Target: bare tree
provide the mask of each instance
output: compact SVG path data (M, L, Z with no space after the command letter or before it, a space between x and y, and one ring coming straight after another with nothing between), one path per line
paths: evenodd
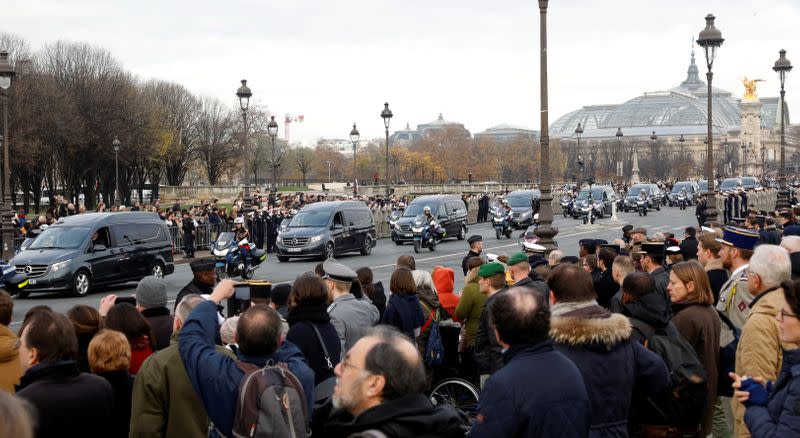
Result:
M223 174L236 168L240 161L240 139L236 137L236 114L225 107L216 99L207 98L202 100L202 109L196 125L197 146L198 156L207 176L209 184L216 185Z
M293 151L295 163L297 170L301 173L302 177L302 185L306 187L306 179L307 175L311 170L314 154L312 150L308 148L299 148Z

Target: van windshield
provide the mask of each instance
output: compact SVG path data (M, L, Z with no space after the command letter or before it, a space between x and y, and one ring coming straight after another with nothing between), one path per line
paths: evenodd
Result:
M528 196L520 195L516 196L511 196L507 198L509 205L513 208L520 208L531 207L532 203L532 198Z
M59 226L57 227L49 227L34 240L29 249L75 249L79 247L81 243L85 240L90 231L89 227L69 227Z
M409 204L405 210L404 209L403 217L415 217L423 213L424 206L421 202L416 204Z
M324 227L328 225L331 215L331 211L311 211L305 212L301 211L293 218L289 224L290 227L316 227L314 228Z

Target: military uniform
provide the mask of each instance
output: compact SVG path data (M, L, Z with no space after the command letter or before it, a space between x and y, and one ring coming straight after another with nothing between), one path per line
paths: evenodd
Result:
M747 283L747 270L750 264L745 264L734 271L721 288L719 301L716 308L725 313L734 325L739 328L743 327L750 311L750 304L754 297L749 293ZM723 238L716 240L722 244L746 250L753 250L758 243L759 234L739 227L725 226L723 230Z
M480 253L473 251L471 248L468 253L462 260L462 265L463 274L466 275L468 270L467 265L470 258L476 257L480 257ZM468 242L470 246L474 243L482 240L482 236L478 235L473 235L468 238Z

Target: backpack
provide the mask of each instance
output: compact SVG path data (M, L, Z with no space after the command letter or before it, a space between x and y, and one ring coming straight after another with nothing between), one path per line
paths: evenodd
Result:
M438 309L430 310L430 316L419 332L423 334L430 325L430 330L427 342L423 354L423 362L425 366L430 368L441 365L443 361L444 351L444 346L441 335L439 319L441 318Z
M730 331L734 339L726 345L721 345L719 351L718 379L717 394L719 396L732 397L733 393L732 385L733 381L728 374L735 371L735 360L736 352L741 334L741 329L737 328L723 312L717 310L720 320Z
M271 360L264 368L237 360L237 365L245 374L240 385L232 433L234 437L250 437L265 438L280 437L303 438L308 435L308 415L306 398L301 384L285 363L274 364Z
M684 428L695 428L699 426L705 410L706 401L707 375L693 348L680 334L672 323L661 329L656 329L641 321L631 318L632 325L646 336L645 347L659 356L665 362L669 374L671 392L656 398L648 398L648 407L655 413L655 418L648 418L649 422L655 421L666 425Z

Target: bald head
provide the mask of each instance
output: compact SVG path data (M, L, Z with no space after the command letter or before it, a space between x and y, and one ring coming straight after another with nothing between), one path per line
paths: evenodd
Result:
M499 341L507 346L531 345L541 342L547 338L549 331L549 323L550 313L542 295L532 288L524 287L513 287L506 292L498 296L496 300L491 307L490 312L491 323L495 330Z
M366 356L364 360L364 369L375 375L379 375L385 377L385 382L382 394L382 400L393 400L411 394L424 392L426 384L425 372L421 357L416 345L405 335L392 327L380 325L373 329L357 343L365 342Z

